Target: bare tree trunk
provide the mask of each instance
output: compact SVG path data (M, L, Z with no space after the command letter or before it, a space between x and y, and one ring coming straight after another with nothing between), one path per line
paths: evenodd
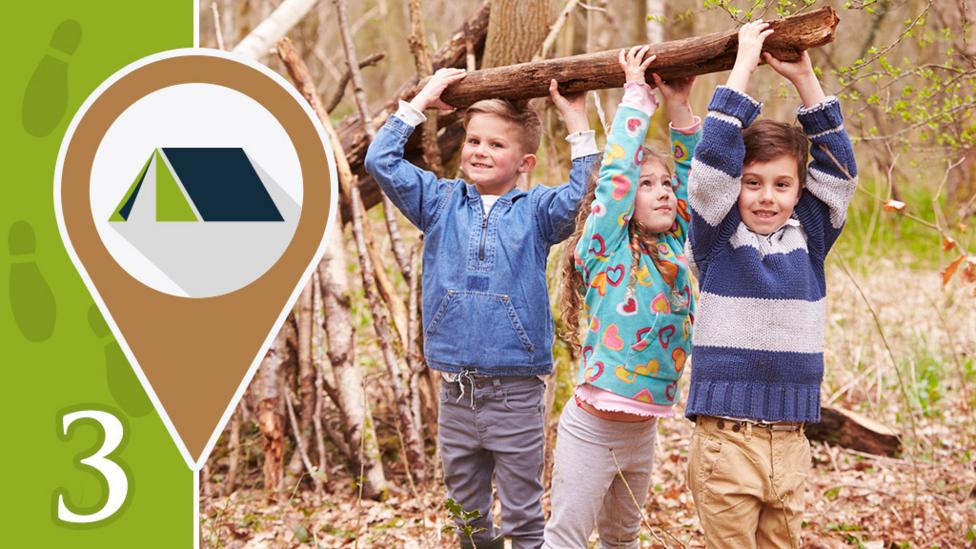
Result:
M662 19L665 14L665 4L664 0L645 0L644 5L644 12L642 20L644 23L644 29L641 37L649 43L654 44L660 43L665 40L664 27L662 23Z
M486 68L504 66L529 61L539 50L548 33L550 20L548 0L492 0L485 50L482 66Z
M298 301L297 334L298 374L297 378L298 392L299 421L295 427L296 443L305 448L311 448L312 422L314 415L316 390L315 385L316 372L312 357L313 314L312 307L313 296L312 281L310 280L303 289ZM300 475L303 467L299 452L293 452L287 468L290 477Z
M264 438L264 461L263 466L265 489L272 492L280 491L282 483L282 463L284 447L283 420L280 410L281 405L278 379L281 367L288 359L287 331L288 323L286 323L276 337L267 352L251 385L251 390L256 402L255 408L257 425Z
M233 52L255 59L259 59L273 50L275 44L287 34L290 29L296 25L315 4L317 0L284 0L272 14L255 28L239 43L233 48Z
M312 313L313 331L312 344L315 351L313 355L313 367L315 379L315 389L313 413L313 430L318 458L318 467L327 489L331 489L331 484L328 475L329 471L328 456L324 443L323 412L324 386L322 353L324 348L324 334L322 328L324 321L321 287L317 271L312 276L309 283L313 286L313 304Z
M298 316L298 352L299 374L300 419L299 427L304 434L310 430L314 412L315 390L315 369L312 352L312 343L314 327L313 308L313 281L310 279L303 289L298 302L299 311Z
M377 440L369 406L364 404L363 374L355 358L355 335L349 295L350 289L346 267L347 263L342 240L342 223L336 223L328 240L327 249L318 267L319 277L323 299L326 338L328 343L328 355L334 373L336 391L350 447L346 451L357 461L355 448L363 448L362 463L355 464L363 467L364 496L373 499L383 498L388 490L387 481L383 472Z

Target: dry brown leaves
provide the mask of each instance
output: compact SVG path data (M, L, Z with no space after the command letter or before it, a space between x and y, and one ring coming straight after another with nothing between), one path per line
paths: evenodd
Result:
M813 446L814 470L808 481L806 514L802 534L806 547L973 547L976 540L976 426L972 406L976 349L976 305L961 285L942 287L937 272L912 269L908 261L886 260L856 276L875 308L898 366L896 373L878 332L858 293L841 270L828 264L829 305L827 324L823 401L861 412L909 435L908 413L914 414L918 440L905 440L906 453L899 459L871 456L818 443ZM227 498L214 497L201 503L203 547L394 547L421 548L457 547L453 536L440 533L448 520L442 506L447 494L438 482L417 498L398 493L384 502L356 501L356 491L347 472L339 465L329 473L333 483L327 496L319 499L308 487L270 501L263 490L240 491ZM692 424L680 417L661 422L654 475L644 510L653 532L642 531L643 547L661 547L660 538L672 546L702 547L703 541L690 492L685 481ZM398 459L386 459L389 477L397 486L408 486ZM913 400L907 405L901 393L902 384ZM374 411L380 423L389 420Z

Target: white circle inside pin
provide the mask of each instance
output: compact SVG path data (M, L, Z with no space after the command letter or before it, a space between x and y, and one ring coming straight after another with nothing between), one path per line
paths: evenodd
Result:
M241 92L215 84L189 83L159 89L134 102L112 123L98 147L93 162L90 191L92 213L97 232L114 260L129 274L152 289L176 296L201 298L227 294L248 285L269 270L288 247L297 227L302 202L303 186L299 157L283 126L262 105Z

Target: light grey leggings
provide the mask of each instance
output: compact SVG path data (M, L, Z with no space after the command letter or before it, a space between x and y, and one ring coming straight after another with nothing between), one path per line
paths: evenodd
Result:
M656 420L632 423L611 421L595 417L580 408L572 397L566 404L560 417L554 459L551 499L552 511L544 532L544 547L554 549L585 548L591 532L597 527L603 548L638 548L640 526L640 512L633 499L642 507L646 498L651 477L657 428Z

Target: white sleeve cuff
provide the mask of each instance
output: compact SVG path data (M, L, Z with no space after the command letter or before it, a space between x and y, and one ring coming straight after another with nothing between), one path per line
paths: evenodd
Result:
M397 112L393 115L399 118L404 122L414 127L419 125L427 120L427 117L420 111L408 102L400 100Z
M569 143L571 147L571 159L575 160L582 157L599 153L595 139L595 130L587 130L568 135L566 139Z

